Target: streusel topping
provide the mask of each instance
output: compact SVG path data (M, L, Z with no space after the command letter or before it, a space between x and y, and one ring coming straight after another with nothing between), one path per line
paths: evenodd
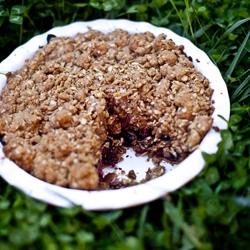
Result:
M107 182L102 175L102 168L108 165L114 166L121 160L121 156L125 151L124 147L132 147L138 155L146 155L153 160L156 166L163 160L173 164L179 163L198 147L201 141L212 126L213 120L211 116L214 109L210 102L213 91L209 86L209 80L196 70L190 57L185 54L183 45L178 46L171 40L167 40L164 33L156 37L150 32L131 34L124 30L118 29L106 35L98 31L90 29L86 34L77 34L74 38L64 37L53 37L47 45L37 51L32 59L26 60L25 64L21 69L7 75L7 83L1 94L0 109L0 131L4 145L3 149L5 154L19 166L36 177L50 183L61 186L79 189L95 190L101 187L112 188L101 184Z

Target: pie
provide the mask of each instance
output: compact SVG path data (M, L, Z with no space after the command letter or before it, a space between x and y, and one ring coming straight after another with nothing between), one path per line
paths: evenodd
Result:
M119 28L107 34L90 29L84 34L78 33L74 38L50 36L48 43L37 51L32 59L27 59L23 67L17 71L7 74L7 82L0 96L0 134L2 138L4 154L20 167L41 180L60 186L76 189L92 190L116 188L124 185L113 185L113 178L104 178L102 169L109 165L115 168L117 163L123 160L122 156L128 147L132 147L138 156L145 155L152 159L158 170L163 160L172 164L178 164L197 148L207 132L211 129L213 121L212 115L214 110L211 100L213 92L209 80L194 67L191 57L186 55L183 45L177 45L163 34L156 37L150 32L131 34ZM133 180L135 174L131 171L129 175Z

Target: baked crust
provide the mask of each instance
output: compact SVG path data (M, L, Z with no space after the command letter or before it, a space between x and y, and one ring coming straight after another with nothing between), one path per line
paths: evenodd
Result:
M163 159L172 164L179 163L198 147L201 141L212 126L213 120L211 116L214 109L210 102L213 91L209 86L209 80L196 70L190 58L184 52L184 45L177 46L162 33L157 38L150 32L131 34L124 30L118 29L106 35L98 31L90 29L86 34L77 34L74 38L62 37L53 37L47 45L37 51L32 59L26 61L24 66L15 72L7 74L7 83L1 94L0 111L0 129L4 144L3 150L7 157L14 161L22 168L38 178L50 183L65 187L80 189L95 190L105 186L102 182L108 182L102 176L102 168L107 165L115 166L120 160L125 147L132 147L138 155L146 155L152 159L157 167Z

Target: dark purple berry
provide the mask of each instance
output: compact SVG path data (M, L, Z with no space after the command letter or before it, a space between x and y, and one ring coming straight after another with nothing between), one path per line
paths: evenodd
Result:
M131 131L127 130L129 131L123 131L122 135L124 139L124 146L126 147L130 147L135 140L136 142L137 137L135 133Z
M160 137L161 140L168 142L170 142L170 137L168 135L164 134L163 133Z
M118 162L118 157L117 153L114 152L110 150L110 151L105 152L102 156L102 158L103 164L108 165L115 166Z
M47 43L49 44L51 38L56 37L56 36L52 34L48 34L47 37Z

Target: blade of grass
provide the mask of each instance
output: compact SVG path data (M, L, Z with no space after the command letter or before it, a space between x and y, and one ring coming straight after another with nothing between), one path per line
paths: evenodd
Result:
M246 98L250 92L250 87L247 87L246 91L244 92L241 98L241 100L243 99L247 99Z
M231 101L234 101L236 98L240 93L246 86L248 83L250 79L250 73L247 78L242 82L234 92L231 97Z
M242 98L238 101L241 102L250 97L250 96L249 92L250 92L250 88L248 89L249 91L246 91L242 97Z
M190 226L183 220L182 216L176 207L172 206L174 205L168 202L165 202L164 205L164 209L165 213L169 215L170 220L179 228L181 228L184 233L186 236L194 246L198 249L204 249L204 245L199 241L199 239L194 236L190 229Z
M250 111L250 107L248 106L242 106L240 107L232 107L231 110L232 114L234 112L240 114L240 115L244 115L244 114L249 112Z
M247 52L250 53L250 40L248 40L248 42L246 44L245 48L240 56L239 60L241 61L245 56Z
M250 21L250 17L248 18L246 18L237 22L226 31L217 41L212 49L214 49L221 41L222 40L226 38L231 32L243 24L249 21Z
M240 78L249 73L250 73L250 67L249 69L242 73L239 77Z
M145 229L145 225L147 217L148 212L149 210L149 206L147 205L143 207L139 221L138 233L138 237L141 244L143 247L143 238Z
M232 76L231 75L237 65L240 61L240 59L241 55L245 48L248 41L250 35L250 31L249 31L246 36L243 42L238 50L238 51L235 56L231 64L230 65L230 66L226 72L224 76L224 80L225 78L226 84L228 82L229 78L228 76Z
M162 16L157 5L155 0L153 0L154 6L159 18L162 19Z
M194 33L194 37L197 38L202 37L200 36L205 35L207 39L211 39L207 36L206 31L211 28L212 25L210 24L202 26L200 22L198 21L200 20L197 20L201 28L199 29Z
M187 17L189 26L191 33L192 40L195 38L192 25L189 14L188 9L189 11L189 1L185 0L186 9L187 13ZM195 9L193 8L194 13L195 11Z
M182 18L181 19L181 15L176 6L173 0L170 0L170 1L178 16L181 22L183 29L185 26L185 24ZM185 29L184 30L186 33Z

